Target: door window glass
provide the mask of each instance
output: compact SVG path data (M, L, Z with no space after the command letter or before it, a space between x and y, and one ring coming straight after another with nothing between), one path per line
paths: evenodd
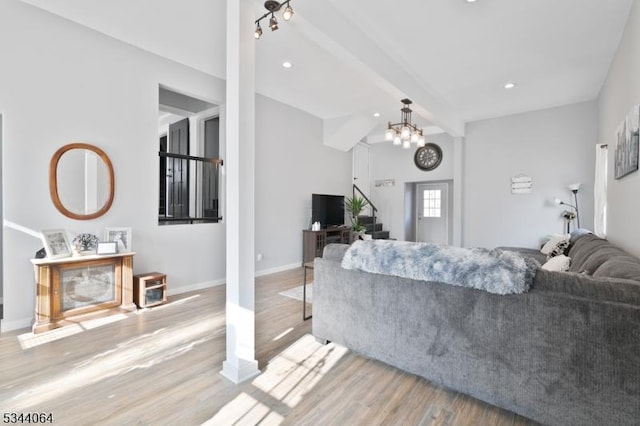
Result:
M435 190L427 190L423 191L423 217L428 217L441 218L441 190L437 189Z

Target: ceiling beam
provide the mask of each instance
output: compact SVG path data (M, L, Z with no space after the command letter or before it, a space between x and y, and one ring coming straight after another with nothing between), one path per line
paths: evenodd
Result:
M465 125L446 100L439 95L436 90L414 76L408 66L404 66L401 60L382 48L350 19L330 2L307 1L296 3L296 19L291 22L302 35L341 60L347 65L361 72L365 78L369 78L379 87L399 100L406 97L413 100L413 111L455 137L464 136Z
M377 120L368 115L360 114L355 114L348 116L323 120L323 142L325 145L345 152L353 148L362 138L367 136L379 124Z

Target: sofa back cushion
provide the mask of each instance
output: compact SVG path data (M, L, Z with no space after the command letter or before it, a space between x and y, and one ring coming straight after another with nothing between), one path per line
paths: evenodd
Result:
M610 244L607 240L600 238L593 234L587 234L578 237L569 249L568 255L571 259L570 271L581 273L585 272L591 274L595 271L595 269L590 271L586 269L585 264L588 258L599 250L606 247L614 247L621 253L625 253L616 247Z
M540 269L537 272L532 289L529 293L542 293L551 292L561 295L584 298L596 301L622 303L639 306L640 308L640 282L629 279L606 276L591 276L583 274L568 272L559 272Z
M571 258L571 263L570 272L574 272L591 275L602 278L624 279L640 281L640 260L614 245L607 240L598 237L592 234L578 236L568 251Z
M625 257L621 256L612 258L606 261L598 268L597 268L593 274L594 277L607 277L627 279L640 281L640 262L636 259L630 256Z
M604 263L612 259L623 258L628 259L629 255L621 249L611 245L601 245L599 248L585 258L580 267L581 268L579 272L583 272L592 275Z

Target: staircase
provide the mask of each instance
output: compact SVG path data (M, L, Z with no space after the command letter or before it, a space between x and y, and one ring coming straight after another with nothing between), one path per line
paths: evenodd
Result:
M383 230L383 224L378 222L377 221L376 213L378 209L364 193L360 189L357 185L353 184L353 197L356 198L356 191L368 204L367 209L371 209L371 216L363 215L358 215L358 223L362 225L366 228L365 234L371 235L373 239L389 239L389 231Z
M375 218L372 216L358 216L358 222L366 227L366 234L372 235L372 239L389 239L389 231L383 229L383 224L374 220Z

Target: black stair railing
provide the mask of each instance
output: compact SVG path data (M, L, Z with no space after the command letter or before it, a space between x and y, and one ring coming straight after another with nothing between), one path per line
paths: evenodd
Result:
M372 202L361 190L356 184L353 184L352 193L352 197L355 198L356 194L356 192L360 194L360 196L366 200L371 208L372 218L372 239L375 239L376 227L376 213L378 209L377 208Z

